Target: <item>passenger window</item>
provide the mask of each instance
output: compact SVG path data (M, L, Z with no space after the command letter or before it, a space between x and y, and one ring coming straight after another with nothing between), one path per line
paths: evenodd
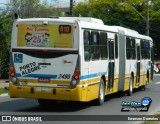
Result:
M99 46L100 52L100 57L103 61L104 60L108 58L108 44L107 37L107 33L103 32L100 32L100 36L99 40L100 44Z
M99 33L95 31L91 31L91 45L90 43L91 49L91 55L92 53L91 57L93 61L96 60L98 60L100 55L99 46Z
M86 30L84 32L84 57L85 61L90 61L91 57L91 53L90 40L90 31Z
M118 36L119 35L115 34L115 58L118 58Z

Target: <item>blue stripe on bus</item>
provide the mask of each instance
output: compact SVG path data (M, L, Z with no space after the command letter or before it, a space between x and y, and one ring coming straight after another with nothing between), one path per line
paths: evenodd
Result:
M19 77L31 77L29 78L33 77L31 78L37 78L41 77L50 78L56 79L57 77L57 75L52 75L38 74L30 74L23 76L19 73L16 73L16 76ZM99 74L97 73L93 73L95 74L83 75L85 76L80 76L80 79L84 80L85 79L95 78L99 76ZM105 75L108 73L106 72L102 72L101 71L100 76Z
M39 78L39 77L50 78L56 79L57 77L57 75L52 75L38 74L29 74L24 76L20 76L22 75L20 73L16 73L17 78L18 77L26 77Z
M151 70L151 68L146 68L147 70Z
M80 77L81 80L93 78L95 78L99 76L98 73L94 73L96 74L92 74L81 76ZM108 73L106 72L102 72L101 71L100 76L105 75Z
M103 75L107 75L107 72L101 72L101 77Z
M85 79L94 78L98 76L97 74L99 73L94 73L96 74L92 74L81 76L80 75L80 79Z

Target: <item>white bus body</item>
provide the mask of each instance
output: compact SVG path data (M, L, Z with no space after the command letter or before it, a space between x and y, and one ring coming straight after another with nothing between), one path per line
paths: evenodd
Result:
M61 17L59 18L44 18L22 19L16 19L13 26L11 45L11 57L10 78L12 83L10 83L10 97L27 98L31 98L38 99L40 104L45 103L46 99L51 100L58 100L81 101L86 102L98 98L97 103L102 104L104 101L104 96L113 93L120 91L127 91L128 95L132 94L134 88L144 87L153 80L152 66L153 60L153 42L151 38L140 34L138 32L118 26L110 26L104 25L102 20L92 18L76 17Z

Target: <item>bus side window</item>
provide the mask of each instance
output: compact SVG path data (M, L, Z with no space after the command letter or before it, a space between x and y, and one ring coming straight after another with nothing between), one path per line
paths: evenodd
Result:
M130 52L131 42L130 37L126 37L126 57L127 59L131 59L131 50Z
M100 57L102 60L106 60L108 57L108 49L107 45L108 47L107 37L107 33L103 32L100 32L100 36L99 41L100 45L99 46L100 53Z
M150 41L148 41L148 48L147 55L148 53L147 58L150 59Z
M148 51L149 49L148 42L149 41L145 40L145 46L144 44L145 52L145 59L149 58L148 57Z
M119 35L115 34L115 58L118 58L118 36Z
M132 59L136 59L136 51L135 42L135 38L131 38L131 57Z
M150 49L149 42L146 40L141 40L141 51L142 59L148 59L149 57Z
M146 40L145 43L145 57L146 59L150 59L150 46L149 41Z
M91 48L91 53L92 55L91 56L92 60L98 60L99 58L99 32L93 31L91 31L91 46L90 44Z
M91 55L90 41L90 32L87 30L85 30L84 33L84 38L83 36L84 44L84 57L85 61L90 61Z

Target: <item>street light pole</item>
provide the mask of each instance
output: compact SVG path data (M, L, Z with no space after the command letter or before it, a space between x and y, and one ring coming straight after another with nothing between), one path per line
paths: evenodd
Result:
M70 15L73 16L73 0L70 0Z
M146 6L147 4L146 9L146 14L147 12L146 21L146 35L149 36L149 0L146 0Z

